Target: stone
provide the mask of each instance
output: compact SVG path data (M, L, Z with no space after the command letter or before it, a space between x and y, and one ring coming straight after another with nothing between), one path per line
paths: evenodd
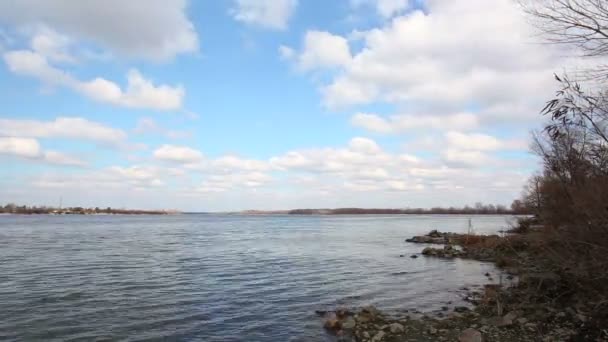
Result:
M409 257L414 259L419 257L418 256L418 255L414 254Z
M347 330L351 330L355 328L356 324L356 323L355 319L351 316L352 317L347 317L342 323L342 328Z
M512 311L513 312L510 312L504 316L503 315L501 323L499 326L508 326L512 325L517 317L518 316L516 312Z
M458 338L458 342L483 342L483 338L481 333L477 330L470 328L467 329L463 331L462 331Z
M390 332L394 334L398 333L402 333L404 330L404 326L398 323L393 323L389 325L390 331Z
M429 333L432 335L438 334L436 333L438 332L436 328L432 327L429 328Z
M378 316L380 312L379 311L378 309L371 305L369 306L363 307L362 310L363 313L366 313L372 316L373 317Z
M377 342L382 341L385 335L385 333L384 331L380 331L372 337L371 342Z
M517 319L517 323L521 324L522 325L526 324L528 321L528 319L524 317L519 318Z
M537 325L534 323L527 323L524 325L528 330L533 331L537 329Z
M437 250L431 247L427 247L423 249L422 254L425 255L435 255L437 254Z
M461 313L466 312L470 310L468 307L460 306L456 306L454 309L455 312Z
M324 326L326 329L334 331L337 331L341 329L341 323L337 318L333 317L331 318L329 318L325 321Z

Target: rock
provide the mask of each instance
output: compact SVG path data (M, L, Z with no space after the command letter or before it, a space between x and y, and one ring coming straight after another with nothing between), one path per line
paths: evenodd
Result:
M356 325L356 323L355 319L351 316L349 317L347 317L341 324L343 329L350 330L354 329Z
M458 342L483 342L483 338L481 333L477 330L470 328L461 332L461 333L458 338Z
M339 331L341 328L341 323L337 318L333 317L331 318L329 318L325 321L324 326L326 329L334 331Z
M433 248L431 247L427 247L423 249L422 254L425 255L434 255L436 254L436 250Z
M402 258L406 256L402 254L400 254L400 255L398 256Z
M338 309L335 313L338 318L341 319L342 319L350 315L352 313L345 309Z
M368 331L364 331L362 335L363 335L364 338L369 339L370 337L370 335Z
M442 308L442 311L448 311L449 309L450 308L446 306L442 306L441 310Z
M438 237L442 237L442 234L440 233L436 230L431 230L427 235L427 236L436 238Z
M362 308L362 313L364 313L368 314L373 317L378 316L380 313L378 309L371 305Z
M384 331L380 331L372 337L371 342L377 342L381 341L384 337L385 336L385 332Z
M438 333L436 332L438 332L436 328L432 327L430 327L429 330L429 334L434 335Z
M355 320L360 323L366 323L370 321L370 316L366 314L359 314L355 315Z
M460 306L456 306L454 309L455 312L461 313L466 312L470 310L468 307Z
M404 326L398 323L393 323L389 325L390 331L390 332L394 334L398 333L402 333L404 330Z
M319 316L325 316L328 312L329 311L323 310L315 310L315 314L317 314Z
M527 323L524 325L528 330L533 331L537 329L537 325L534 323Z
M517 323L521 324L522 325L526 324L528 321L528 319L524 317L519 318L517 319Z
M518 315L516 312L512 311L502 317L502 321L500 326L509 326L513 324Z
M418 255L414 254L409 257L414 259L419 257L418 256Z

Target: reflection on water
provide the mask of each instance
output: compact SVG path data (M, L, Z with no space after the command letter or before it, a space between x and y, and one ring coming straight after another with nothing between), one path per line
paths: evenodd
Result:
M409 308L430 311L438 309L448 301L459 302L458 288L483 283L485 272L494 270L491 265L471 261L400 257L420 252L421 247L403 242L405 238L433 230L465 232L468 225L468 216L264 216L181 215L174 216L0 216L0 340L77 340L112 339L136 340L157 339L218 341L321 341L327 339L313 310L345 305L351 307L369 304L396 313ZM476 232L496 232L507 224L504 216L477 216L472 219Z

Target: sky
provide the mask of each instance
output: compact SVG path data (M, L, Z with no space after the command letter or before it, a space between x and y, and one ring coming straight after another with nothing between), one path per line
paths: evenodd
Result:
M558 87L552 76L565 68L565 55L539 40L521 9L512 0L355 0L333 1L309 0L232 0L214 1L158 0L104 1L11 0L0 2L0 202L33 205L63 205L211 211L344 207L411 207L462 206L479 202L509 205L518 196L527 178L540 167L538 159L529 152L530 132L541 127L543 119L538 112Z

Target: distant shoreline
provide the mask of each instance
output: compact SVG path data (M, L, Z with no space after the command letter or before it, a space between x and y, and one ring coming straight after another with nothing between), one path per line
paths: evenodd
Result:
M234 213L232 214L251 215L342 215L430 215L453 215L457 214L466 215L526 215L531 214L526 210L514 210L499 206L485 206L473 208L466 207L464 208L438 208L424 209L420 208L408 209L358 208L315 209L298 209L273 211L255 210L247 210Z
M174 210L150 210L128 209L120 209L108 207L104 208L94 207L96 208L70 207L65 208L43 207L36 207L20 206L12 204L8 204L3 207L0 205L0 214L34 215L167 215L180 214L181 212Z

